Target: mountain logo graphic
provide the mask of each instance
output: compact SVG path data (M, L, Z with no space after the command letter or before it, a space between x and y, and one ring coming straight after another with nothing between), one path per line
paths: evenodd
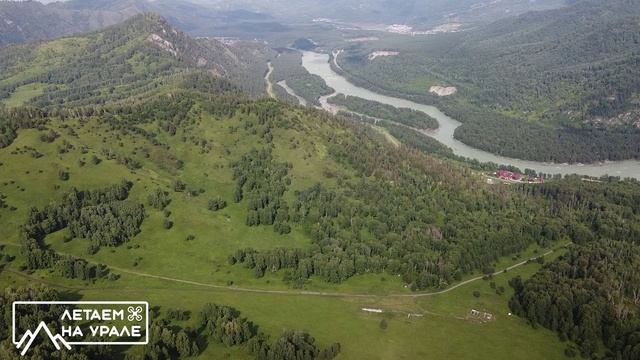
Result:
M34 332L27 330L25 333L16 345L18 349L22 348L21 357L25 355L35 339L41 331L45 332L57 350L61 350L61 345L65 347L68 351L72 348L67 341L59 334L54 335L43 320L38 326Z
M45 334L58 351L63 350L69 350L74 346L143 346L149 343L150 326L149 321L149 303L145 301L15 301L12 305L12 342L23 356L34 346L35 339L39 337L46 339ZM60 316L60 320L67 320L69 325L56 325L49 321L50 329L45 320L40 322L35 330L27 329L22 333L18 328L19 322L17 318L23 314L30 314L35 309L41 306L54 306L60 306L64 310Z

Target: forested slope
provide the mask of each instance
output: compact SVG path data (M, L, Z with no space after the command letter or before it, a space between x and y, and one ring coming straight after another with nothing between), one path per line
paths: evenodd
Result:
M636 158L640 157L638 103L640 88L638 69L640 46L639 30L640 4L636 1L616 0L604 2L584 0L574 2L571 6L553 10L529 13L497 22L460 34L438 36L400 43L388 49L400 51L400 56L368 61L367 57L375 45L357 45L341 57L341 66L361 84L424 102L435 103L465 124L456 133L456 137L470 145L503 155L542 161L571 162L587 162ZM430 87L436 85L453 85L459 89L456 95L443 98L428 94Z
M573 218L586 220L591 229L600 229L591 235L588 227L577 227L572 239L575 243L566 255L546 266L527 282L517 278L510 283L516 291L509 305L514 313L525 318L533 325L541 325L557 332L561 340L571 340L578 344L577 348L569 347L566 354L573 357L577 354L588 357L600 352L600 344L605 344L605 359L637 359L640 355L640 279L636 270L640 262L639 230L637 216L639 208L637 186L626 184L614 184L605 188L600 185L575 183L549 186L529 190L534 196L554 199L557 213L572 213Z
M47 40L104 28L121 22L134 16L151 12L159 14L164 17L173 25L188 33L199 36L219 36L230 28L255 34L268 29L279 31L287 28L277 23L268 15L249 11L235 10L228 11L204 5L199 5L191 1L173 0L78 0L51 2L47 6L35 0L26 1L0 1L0 45Z
M0 109L0 228L5 229L0 267L0 281L9 288L0 299L6 317L11 300L85 296L145 296L157 306L149 346L121 350L121 358L210 358L219 348L245 359L331 359L339 353L348 358L377 357L381 350L415 359L432 350L445 357L453 350L425 347L435 320L458 338L446 339L447 345L468 342L455 330L462 329L472 338L481 325L456 318L485 301L469 291L451 301L461 303L432 316L412 298L382 296L389 293L411 295L412 291L445 289L478 273L493 274L499 264L520 262L522 254L574 243L576 248L550 266L561 266L573 253L599 246L605 249L595 259L609 261L617 267L606 279L635 282L636 278L626 268L635 265L640 227L638 182L604 179L599 183L567 178L546 184L491 185L482 174L464 164L409 146L393 146L368 126L313 109L294 107L269 99L254 100L240 91L226 65L227 49L203 45L176 31L156 16L142 16L99 33L41 44L5 48L3 83L48 84L42 94L24 99L24 104ZM525 351L502 332L484 351L493 357L506 359L505 345L525 357L543 357L550 344ZM636 347L639 339L626 329L628 320L607 317L605 324L625 329L614 341L602 339L611 351ZM544 339L542 330L528 333L524 323L505 316L481 328L494 335L497 329ZM598 335L581 338L581 319L561 320L578 328L566 334L591 354ZM366 293L344 301L335 296L313 299L303 292L287 293L296 287L321 293L359 290ZM623 300L625 318L636 320L637 304L631 304L633 288L624 285L614 295ZM18 278L61 286L67 292L59 294L46 289L12 289ZM496 312L507 313L505 289L496 288L487 296ZM18 357L6 331L0 331L0 355L7 358ZM391 309L382 319L363 314L360 307L378 303ZM66 358L44 341L31 358ZM600 303L602 291L611 291L606 281L595 284L586 301ZM602 261L583 264L589 272L568 275L586 277L599 274ZM528 318L530 302L513 300L515 314ZM545 272L517 286L515 299L544 276ZM79 359L96 358L89 346L72 355ZM231 306L241 303L243 314L260 319L260 329ZM461 348L456 352L470 358L477 354L477 347ZM167 308L178 300L193 313ZM542 285L531 290L555 292L554 286ZM423 318L410 319L406 314L424 310ZM219 305L208 305L209 297L226 300ZM388 341L369 343L370 336ZM535 317L530 320L557 329ZM165 297L159 284L170 288ZM326 316L337 312L348 318Z
M137 16L120 25L112 27L98 33L62 39L42 44L17 45L0 48L0 99L9 99L16 94L21 95L20 88L27 85L36 86L36 91L20 99L22 103L41 106L90 104L100 102L124 100L135 94L139 97L173 81L173 75L193 69L200 69L231 80L253 95L263 94L265 85L261 75L266 69L266 58L271 52L259 44L245 43L232 47L209 39L196 40L177 30L157 15L146 14Z
M0 6L0 46L9 44L51 39L62 36L94 30L116 24L126 19L128 15L106 10L99 11L77 10L44 5L37 1L1 1Z

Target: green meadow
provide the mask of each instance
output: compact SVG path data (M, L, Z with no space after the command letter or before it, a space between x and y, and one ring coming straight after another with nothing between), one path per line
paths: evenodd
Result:
M145 138L118 132L94 119L49 122L48 128L60 135L52 143L39 139L45 131L21 130L17 139L8 147L0 150L0 190L10 208L0 210L0 226L3 230L3 252L17 256L0 274L2 287L43 284L60 290L65 296L90 300L145 300L162 311L171 308L190 310L192 316L180 326L196 326L199 311L206 302L234 306L271 336L277 336L287 329L307 330L323 345L341 342L340 359L554 359L563 358L564 345L548 330L531 328L523 319L508 315L508 300L512 293L507 283L513 276L530 277L540 264L529 264L487 280L474 281L441 295L414 297L399 277L389 274L371 274L356 276L340 284L331 284L313 276L303 289L294 289L282 281L283 272L268 273L260 279L242 265L230 266L226 258L239 248L270 249L280 247L309 247L312 241L296 225L288 235L278 235L270 226L250 227L245 225L246 202L235 203L229 198L234 186L230 164L251 148L265 146L258 137L237 130L238 118L219 119L202 112L193 126L182 130L173 138L160 131L159 140L168 144L172 154L184 161L184 168L177 172L166 164L170 150L151 146ZM23 259L19 251L19 229L30 207L42 207L58 199L71 188L92 189L116 183L123 179L134 182L130 199L146 204L148 195L157 187L170 193L171 203L166 207L175 226L167 231L162 225L165 214L149 206L140 233L126 244L114 248L102 247L94 256L87 253L88 241L80 239L65 240L65 230L47 236L46 243L58 252L109 266L120 278L116 281L101 279L87 282L62 278L55 270L21 271ZM327 154L327 148L312 134L335 131L321 122L302 122L302 129L273 129L277 158L293 164L290 187L284 197L293 199L294 191L307 188L320 180L327 187L336 186L336 176L326 174L329 169L343 177L351 177L353 170L335 163ZM245 348L229 348L211 342L199 359L250 358ZM104 157L104 149L133 157L145 166L135 171ZM543 253L547 250L532 246L518 257L505 258L494 264L498 270ZM230 205L217 213L207 210L208 199L221 196ZM172 191L171 182L181 179L190 188L199 190L197 196ZM473 309L493 314L493 320L485 322L468 316ZM195 135L209 139L210 148L206 151L188 139ZM499 295L490 285L491 280L506 291ZM363 312L362 308L383 309L382 314ZM60 170L69 172L69 179L64 181L59 178ZM328 292L334 295L302 294L308 292ZM94 155L102 160L98 165L90 161ZM463 280L473 279L479 274L466 274ZM297 116L304 117L303 110L295 110ZM296 137L296 131L310 135ZM137 349L133 347L124 351L136 353ZM154 131L155 124L143 126ZM547 260L562 252L554 251ZM195 282L201 285L188 284L180 280Z
M28 277L5 270L0 276L2 286L16 286L39 282L39 276L49 286L59 286L61 291L79 295L86 300L148 300L152 306L159 306L161 313L168 308L177 308L191 311L191 319L179 325L195 326L198 312L204 304L211 302L235 307L269 334L277 335L286 329L303 329L312 333L321 344L329 344L339 339L343 348L339 359L488 359L564 359L562 345L552 332L542 329L533 329L520 318L508 315L507 302L511 294L506 285L511 276L530 276L539 268L539 264L531 264L492 279L497 285L507 287L506 294L497 295L488 282L482 280L463 286L445 294L418 298L408 298L388 296L373 296L368 298L315 296L311 295L243 293L228 289L213 289L124 274L117 282L99 281L93 284L83 284L36 273ZM212 342L198 358L204 359L251 358L242 348L228 348ZM490 313L495 317L492 321L484 322L468 317L472 309ZM385 310L384 314L371 314L360 310L365 307ZM382 329L380 325L383 319L387 322L387 329ZM481 293L479 298L472 296L475 290ZM135 352L135 346L127 350Z
M31 83L17 88L11 95L9 98L2 100L3 104L8 107L16 107L24 105L27 101L32 99L38 96L43 94L45 89L46 89L47 85L42 83Z

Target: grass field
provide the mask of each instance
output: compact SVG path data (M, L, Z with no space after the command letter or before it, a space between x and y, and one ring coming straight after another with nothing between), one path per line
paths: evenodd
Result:
M172 138L159 130L159 140L167 143L175 156L184 161L185 167L178 172L166 166L167 149L153 147L143 138L117 132L95 120L54 122L47 126L61 135L52 143L41 142L38 130L23 130L11 146L0 150L0 192L15 210L0 209L0 226L3 230L4 251L18 258L0 273L0 287L19 286L41 282L59 289L69 296L90 300L145 300L161 308L180 308L192 311L191 319L182 325L195 326L199 309L211 302L235 307L274 338L286 329L307 329L324 347L338 341L342 344L341 359L562 359L564 346L551 331L530 328L522 319L508 316L508 300L511 295L507 282L513 275L530 276L541 265L529 264L494 278L496 286L505 286L506 292L500 296L484 280L475 281L442 295L421 297L391 296L411 294L398 277L388 274L360 275L336 286L314 277L304 290L341 293L345 296L320 296L316 294L300 294L282 281L282 273L270 273L259 279L243 266L230 266L226 258L237 249L250 246L259 249L311 246L310 239L296 226L288 236L277 235L270 226L248 227L244 225L246 203L235 204L227 196L233 192L232 172L228 164L253 147L265 146L257 137L231 129L238 124L235 119L221 120L204 115L193 127ZM118 281L101 280L89 283L62 278L54 271L40 271L30 274L21 273L19 269L24 260L19 253L19 228L31 206L43 207L73 187L91 189L113 184L123 179L134 182L131 199L145 203L149 193L159 187L170 192L171 204L167 207L176 226L169 230L162 228L163 213L146 206L148 217L143 223L141 233L128 243L117 248L103 248L95 255L86 254L88 242L80 238L65 242L63 231L46 237L46 243L60 253L72 255L109 266L122 277ZM337 165L327 154L327 149L312 136L295 136L293 129L275 129L273 134L279 160L293 163L292 182L286 197L292 199L294 190L304 189L319 181L330 187L335 185L336 178L352 176L351 170ZM245 349L209 344L199 359L249 358ZM103 147L132 157L144 163L143 169L132 171L102 155ZM532 247L518 258L505 258L495 264L497 270L545 252ZM205 190L198 196L172 192L170 182L180 178L191 188ZM466 318L472 308L496 315L493 321L485 323ZM207 210L208 199L221 195L230 205L216 213ZM196 135L210 140L211 152L203 151L188 139ZM332 131L326 123L306 123L304 133ZM217 286L200 286L149 277L162 276ZM385 314L369 314L362 311L363 306L383 309ZM62 168L70 173L69 181L59 180L58 173ZM247 288L288 293L244 292L236 288ZM104 160L96 166L89 161L93 154ZM325 169L339 171L341 176L326 176ZM64 141L73 145L72 149L62 152ZM388 329L379 327L383 317L388 323ZM370 294L366 298L348 294ZM481 297L474 297L473 291L480 291ZM148 158L141 155L150 149ZM42 157L32 156L36 150ZM466 280L478 275L468 274ZM185 240L192 234L196 239Z
M297 295L245 294L231 291L211 289L125 275L115 283L102 281L74 291L87 300L117 299L122 300L147 300L154 306L186 309L192 312L192 319L183 325L194 325L198 310L206 303L211 302L235 306L269 334L276 335L286 329L306 329L324 345L339 340L342 345L341 359L443 359L447 358L482 359L562 359L563 346L550 331L530 328L522 319L509 316L506 304L510 294L497 295L489 286L488 281L478 281L442 295L420 298L371 297L366 299L346 297L341 298ZM200 359L244 358L249 356L241 349L226 348L211 343ZM505 285L511 275L529 276L539 267L536 263L493 278L498 286ZM5 271L0 276L0 284L13 286L36 281ZM471 309L476 309L494 314L496 320L486 323L465 319ZM48 285L59 283L65 286L84 287L76 282L47 277ZM370 314L360 311L362 307L382 308L385 314ZM380 323L383 318L388 322L388 329L380 329ZM472 294L476 289L482 295L476 299ZM424 315L408 318L408 313Z
M16 107L24 105L27 101L32 99L37 96L43 94L45 89L46 89L47 85L42 83L34 83L25 85L18 88L13 92L9 98L2 100L3 104L8 107Z

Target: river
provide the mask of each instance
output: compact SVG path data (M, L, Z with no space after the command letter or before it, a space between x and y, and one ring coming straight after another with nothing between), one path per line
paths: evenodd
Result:
M530 161L504 157L471 147L459 141L454 138L454 130L462 124L460 122L447 116L436 107L417 103L409 100L379 94L364 88L359 87L351 83L332 69L329 63L329 55L312 52L303 52L302 63L309 73L317 75L323 78L329 87L333 88L337 93L358 97L397 107L409 108L423 112L436 119L439 123L439 129L431 132L428 135L451 148L456 155L474 159L484 162L491 162L504 165L511 165L523 169L533 169L540 173L553 174L577 174L598 177L604 175L619 176L623 178L630 177L640 179L640 161L632 160L586 164L561 164ZM327 101L321 101L324 107Z

